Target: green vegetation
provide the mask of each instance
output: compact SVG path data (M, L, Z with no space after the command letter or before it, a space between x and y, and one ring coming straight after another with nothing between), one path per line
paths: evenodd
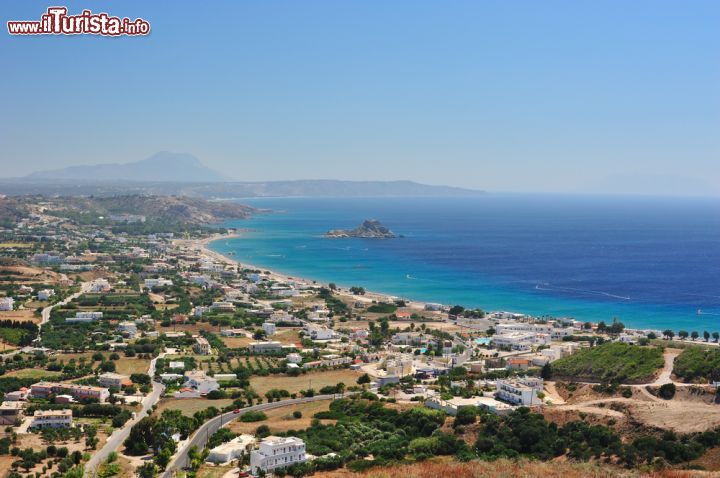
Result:
M582 350L570 356L558 360L552 364L552 375L557 378L620 383L625 382L641 382L651 380L657 369L663 366L664 362L662 349L653 347L645 347L620 343L607 343Z
M266 420L268 416L264 412L260 411L249 411L241 415L240 421L245 422L256 422Z
M395 305L386 303L378 303L374 304L367 308L367 312L373 313L392 314L398 309Z
M674 383L668 383L661 386L658 391L658 396L664 399L669 400L673 398L676 392L676 387Z
M332 460L309 463L292 467L288 472L294 476L301 476L313 471L337 468L346 462L351 470L356 471L376 465L382 465L403 459L411 453L419 458L442 454L452 454L465 447L461 440L449 435L436 433L445 420L445 414L439 411L418 407L402 412L384 407L380 402L353 398L333 401L328 411L317 413L314 418L339 420L335 425L322 425L319 420L313 420L313 426L303 431L289 430L286 435L300 437L305 441L308 453L318 456L334 453L338 455ZM364 459L372 455L372 460Z
M0 320L0 340L13 345L22 346L30 345L37 335L38 331L37 325L31 322L21 322L9 320Z
M681 354L675 359L673 372L676 376L687 382L700 381L720 381L720 349L716 348L713 349L697 346L685 348Z

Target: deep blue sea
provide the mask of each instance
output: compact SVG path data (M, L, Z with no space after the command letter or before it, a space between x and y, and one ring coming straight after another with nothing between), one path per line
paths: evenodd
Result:
M411 299L551 316L568 316L590 321L621 319L628 327L720 331L720 198L671 198L498 194L489 194L476 198L248 199L240 202L275 211L244 221L232 221L227 226L252 229L240 238L214 242L213 249L222 253L233 251L236 259L291 275L347 286L358 286ZM365 218L375 218L404 238L385 240L322 238L329 229L357 227Z

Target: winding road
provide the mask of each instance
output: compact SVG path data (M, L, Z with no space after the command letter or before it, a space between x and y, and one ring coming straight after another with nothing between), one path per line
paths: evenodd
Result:
M115 429L101 449L95 453L85 465L85 476L95 476L97 469L107 458L111 452L116 451L129 436L132 426L150 413L150 409L158 402L165 388L161 382L152 381L152 391L141 402L142 408L140 412L136 413L135 417L127 421L121 428ZM156 361L166 355L163 353L151 360L147 375L153 377L155 373Z
M175 471L189 465L188 452L192 446L196 446L198 450L202 450L205 446L211 436L223 426L233 420L250 411L261 411L284 407L291 405L326 400L331 400L343 396L339 394L328 394L301 398L284 400L270 403L264 403L241 409L239 413L230 412L224 413L209 420L199 427L197 431L182 445L165 470L160 476L163 478L172 478Z

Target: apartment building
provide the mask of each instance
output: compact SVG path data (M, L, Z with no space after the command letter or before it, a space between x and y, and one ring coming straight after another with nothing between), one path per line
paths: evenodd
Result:
M303 463L307 461L304 441L295 437L283 437L269 436L261 441L257 449L252 451L250 455L250 463L251 473L256 475L262 472L267 473L279 468L284 468L297 463Z

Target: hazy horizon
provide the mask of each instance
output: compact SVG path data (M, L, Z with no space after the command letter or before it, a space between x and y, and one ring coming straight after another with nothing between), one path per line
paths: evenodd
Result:
M7 97L0 125L0 177L9 178L70 166L136 162L164 150L192 153L205 165L236 181L271 181L309 179L366 180L403 180L499 192L614 193L720 195L720 4L706 0L679 4L670 1L606 2L597 5L553 1L552 8L532 2L380 3L219 2L197 9L169 3L124 2L64 3L72 14L86 8L149 21L153 32L147 37L42 36L38 37L0 35L0 51L7 67L0 80ZM1 20L37 20L50 4L28 0L4 5Z

